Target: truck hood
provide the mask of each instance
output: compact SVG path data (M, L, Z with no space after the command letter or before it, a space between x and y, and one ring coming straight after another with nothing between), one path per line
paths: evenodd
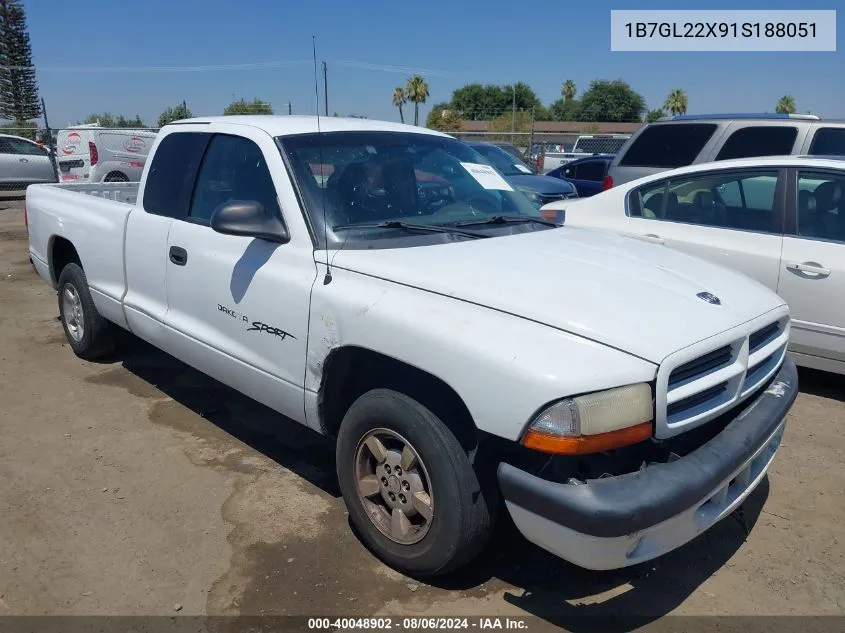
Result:
M613 347L658 364L674 352L750 320L785 304L782 299L758 282L730 270L662 246L604 232L572 227L559 228L450 244L391 249L342 250L335 255L334 266L487 307L547 325ZM705 291L720 298L717 306L696 295Z

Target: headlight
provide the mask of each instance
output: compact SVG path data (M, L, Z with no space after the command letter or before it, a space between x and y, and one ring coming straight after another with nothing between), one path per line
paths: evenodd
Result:
M530 423L521 442L527 447L547 453L576 455L603 451L640 442L652 436L653 404L651 387L645 382L560 400L540 412Z

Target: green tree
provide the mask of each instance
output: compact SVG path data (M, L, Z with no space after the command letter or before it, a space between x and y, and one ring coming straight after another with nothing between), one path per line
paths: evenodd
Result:
M567 100L565 98L554 101L548 109L549 110L550 120L559 121L578 121L581 108L581 102L575 99Z
M431 129L435 129L447 133L454 133L461 130L462 122L459 112L447 103L439 103L434 105L426 120L426 126Z
M13 120L18 124L37 118L41 112L35 69L32 64L31 45L26 23L25 11L19 0L0 0L0 118Z
M32 140L36 140L37 124L33 121L14 121L9 123L0 124L0 129L8 131L6 133L16 136L18 136Z
M532 121L531 112L523 110L517 110L512 127L512 113L508 112L490 121L490 131L502 133L501 137L494 137L495 140L499 140L513 142L513 138L506 134L512 130L523 133L531 131Z
M776 105L775 112L781 114L791 114L796 112L796 106L795 101L793 96L789 95L783 95L778 101Z
M640 122L646 108L645 99L625 82L621 80L594 80L587 91L582 94L579 121Z
M158 118L158 127L162 127L174 121L194 117L191 111L183 101L182 103L172 107L168 107Z
M425 102L429 95L429 87L427 83L421 75L414 75L408 79L406 90L408 100L414 104L414 125L419 125L419 105Z
M651 123L656 121L666 115L664 109L660 108L658 109L652 109L647 112L645 120L646 123Z
M400 86L395 88L393 93L392 102L394 106L398 108L400 116L400 121L404 124L404 116L403 112L402 107L407 101L404 89Z
M255 98L251 102L247 102L243 98L229 104L224 110L223 115L273 115L273 110L271 104Z
M663 108L675 115L681 115L686 114L688 107L688 98L684 90L680 89L672 89L666 99Z
M87 124L93 124L97 123L103 127L112 128L142 128L146 127L138 114L132 119L127 118L122 115L114 115L108 112L101 113L103 114L94 113L88 116L84 122Z
M452 95L451 106L459 111L464 120L490 120L512 110L515 102L516 110L530 112L534 109L537 119L542 120L543 116L550 116L545 113L541 102L532 88L523 82L518 82L511 85L496 85L492 84L484 85L478 83L468 84L454 91Z
M565 101L572 101L577 93L576 85L573 80L569 79L562 84L561 89L561 94Z

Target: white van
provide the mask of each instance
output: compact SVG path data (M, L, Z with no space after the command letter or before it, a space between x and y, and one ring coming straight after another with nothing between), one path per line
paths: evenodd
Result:
M139 181L147 156L156 136L155 131L104 128L96 124L87 124L60 130L57 136L57 153L60 181L69 183L76 182L135 182Z

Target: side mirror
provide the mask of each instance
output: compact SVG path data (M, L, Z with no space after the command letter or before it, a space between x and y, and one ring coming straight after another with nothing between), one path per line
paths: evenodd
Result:
M213 230L222 234L252 237L278 243L287 243L290 239L288 231L283 222L277 217L267 217L263 205L256 201L230 201L217 207L210 218L210 225Z

